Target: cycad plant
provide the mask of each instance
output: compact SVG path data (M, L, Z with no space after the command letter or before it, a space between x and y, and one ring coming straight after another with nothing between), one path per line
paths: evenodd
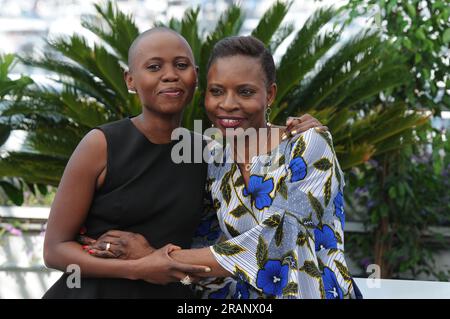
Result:
M331 7L317 10L296 34L277 66L278 96L272 107L271 120L282 125L287 116L310 112L328 125L334 137L335 147L342 167L346 169L367 161L371 156L399 146L406 141L401 139L402 134L409 131L423 119L416 114L408 114L400 102L382 109L366 103L370 98L377 95L385 89L401 85L406 80L403 76L400 60L389 54L389 45L381 40L377 33L363 32L339 46L343 31L341 27L327 27L337 20L338 12ZM98 36L98 41L91 46L86 39L77 35L49 41L50 50L37 59L26 57L22 58L23 63L50 71L56 75L55 87L44 87L37 85L25 91L25 96L15 104L7 106L2 112L2 117L10 119L11 128L26 130L28 134L25 149L21 152L12 152L0 161L0 175L19 177L31 183L57 185L65 164L78 142L93 126L139 113L140 108L137 97L128 93L122 74L126 61L128 48L139 32L131 16L121 13L113 2L109 2L104 5L95 5L98 16L83 19L83 26ZM167 25L181 33L192 46L196 61L200 68L199 86L191 104L184 113L183 126L192 128L194 119L206 120L203 104L206 77L205 70L207 61L213 45L223 37L239 34L245 16L238 6L232 5L220 18L212 32L206 34L198 28L199 9L189 9L181 20L171 20ZM263 16L251 34L260 39L274 52L285 39L294 32L294 26L282 23L291 4L277 1Z
M22 98L22 93L25 88L33 82L29 77L23 76L15 80L11 79L10 74L12 69L17 62L16 56L12 54L6 54L4 55L0 55L0 110L10 107ZM3 174L0 178L0 187L6 196L16 205L20 205L24 202L23 191L25 188L34 190L34 185L28 185L21 179L15 177L14 175ZM12 128L10 124L12 120L8 117L2 117L0 121L0 147L2 147L0 154L1 157L5 156L4 145L10 136ZM44 193L45 189L39 185Z

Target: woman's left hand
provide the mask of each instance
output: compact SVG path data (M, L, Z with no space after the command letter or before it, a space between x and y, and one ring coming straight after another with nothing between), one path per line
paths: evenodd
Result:
M93 256L103 258L115 258L127 260L134 259L138 259L146 256L150 254L155 250L141 234L115 230L112 230L107 232L95 240L85 236L81 237L81 243L84 244L83 249Z
M328 131L328 127L323 125L317 119L313 117L309 114L305 114L300 117L288 117L286 124L286 129L283 138L287 138L306 131L311 128L315 128L321 131Z

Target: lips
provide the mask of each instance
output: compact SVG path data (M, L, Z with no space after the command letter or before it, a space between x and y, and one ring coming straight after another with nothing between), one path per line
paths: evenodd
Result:
M184 92L182 89L178 88L169 88L158 91L158 94L161 95L168 97L180 97Z
M242 118L238 118L232 117L234 118L228 117L224 117L222 118L218 118L218 124L223 127L226 128L235 128L240 127L243 122L246 119Z

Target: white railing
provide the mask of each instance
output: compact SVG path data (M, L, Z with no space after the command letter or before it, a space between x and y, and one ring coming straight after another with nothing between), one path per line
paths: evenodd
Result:
M21 236L5 235L0 238L0 298L40 298L43 294L59 277L62 273L45 268L42 257L43 241L42 227L48 218L49 208L23 207L0 207L0 226L5 226L11 219L20 221L24 232ZM443 298L450 299L450 283L430 281L397 280L354 278L365 299L379 299L418 298L422 299L433 298ZM346 232L365 232L364 228L360 223L348 222L346 226ZM450 255L448 254L440 262L446 265L450 264ZM442 234L449 235L449 230L442 228ZM350 271L352 272L351 263L349 263Z
M355 278L355 281L365 299L450 299L450 282L445 282L421 281L409 280L376 279L375 279Z

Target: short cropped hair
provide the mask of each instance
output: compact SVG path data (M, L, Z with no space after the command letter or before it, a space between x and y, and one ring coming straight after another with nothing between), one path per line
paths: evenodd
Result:
M185 39L185 38L175 31L169 28L162 26L157 26L159 27L154 27L143 32L136 37L129 48L128 53L128 66L130 69L133 62L133 61L136 49L138 45L142 39L155 33L160 33L164 32L171 33L177 36L188 45L189 49L192 51L190 46L189 44Z
M217 42L214 46L207 65L207 73L212 65L218 58L230 57L238 55L242 55L256 58L260 61L262 69L266 77L266 84L268 86L276 82L276 69L272 54L270 52L260 40L252 36L230 36L232 37L227 37Z

